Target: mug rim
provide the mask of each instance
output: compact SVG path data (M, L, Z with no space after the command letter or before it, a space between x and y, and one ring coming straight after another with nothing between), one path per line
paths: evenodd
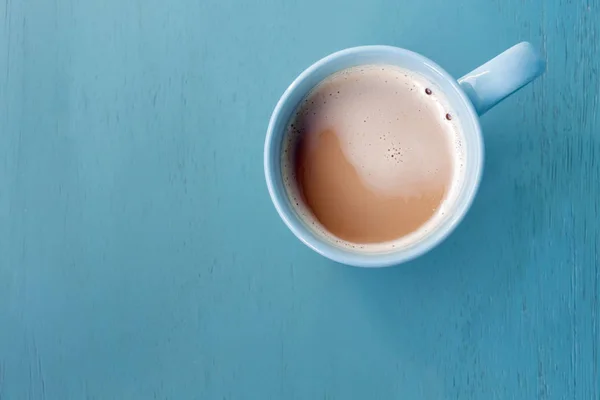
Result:
M334 52L320 59L301 72L286 89L279 99L271 115L268 125L263 154L265 179L271 200L283 222L300 241L317 253L333 261L355 267L374 268L394 266L410 261L430 251L446 239L456 228L466 215L471 206L480 184L484 161L484 150L479 117L471 101L455 79L436 63L421 54L403 48L387 45L368 45L348 48ZM366 51L388 51L410 57L425 64L439 74L453 87L468 111L474 127L477 138L477 152L480 156L480 161L476 168L475 177L469 185L465 199L460 207L453 211L453 215L446 225L435 231L421 242L412 247L384 253L363 253L355 252L331 245L314 235L305 234L300 227L302 223L298 216L288 214L283 208L284 199L277 195L275 188L272 160L273 142L276 136L275 127L284 107L295 90L316 71L325 65L348 55Z

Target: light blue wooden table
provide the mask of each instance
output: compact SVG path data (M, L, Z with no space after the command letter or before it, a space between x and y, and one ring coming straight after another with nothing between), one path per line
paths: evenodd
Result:
M0 6L0 399L291 399L600 399L600 100L600 0L426 0L325 0L2 0ZM331 263L303 246L285 227L273 209L262 176L262 146L269 114L286 85L306 66L330 52L357 44L392 44L419 51L459 76L522 39L535 43L549 60L546 76L487 114L482 120L487 150L486 170L479 195L465 221L449 239L429 255L402 267L375 271L354 269Z

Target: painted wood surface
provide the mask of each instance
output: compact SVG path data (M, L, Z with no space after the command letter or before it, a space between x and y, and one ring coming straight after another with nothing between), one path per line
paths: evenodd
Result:
M600 199L600 0L425 0L248 0L0 0L0 399L600 399L600 275L599 271ZM299 243L278 218L270 202L263 179L262 146L269 114L286 85L306 66L332 51L360 44L391 44L422 52L458 77L520 40L531 40L548 58L546 75L483 117L487 156L485 176L472 210L458 230L435 251L403 267L374 271L354 269L328 262Z

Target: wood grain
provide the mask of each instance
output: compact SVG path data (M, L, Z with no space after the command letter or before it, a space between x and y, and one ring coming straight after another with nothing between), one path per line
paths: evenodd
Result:
M287 1L103 0L0 0L0 399L600 399L600 221L599 0L463 0ZM358 44L389 44L410 48L432 58L457 77L522 39L540 46L549 63L546 75L484 116L487 158L484 180L472 210L457 231L436 250L404 267L369 272L332 264L300 244L278 219L268 197L262 173L262 145L271 109L288 83L308 64L335 50Z

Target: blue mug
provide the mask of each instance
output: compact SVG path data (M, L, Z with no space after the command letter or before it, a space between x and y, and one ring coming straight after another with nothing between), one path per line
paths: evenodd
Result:
M502 100L542 74L545 68L545 62L530 43L522 42L507 50L457 81L438 65L421 55L404 49L388 46L368 46L351 48L334 53L318 61L301 73L286 90L276 105L269 122L264 149L264 168L266 181L271 198L278 213L290 230L305 244L318 253L336 262L359 267L382 267L396 265L413 259L429 251L441 242L456 228L467 212L477 191L482 173L484 157L483 139L479 122L479 117ZM465 176L457 197L447 215L437 226L415 241L390 251L376 252L366 252L341 246L325 238L303 221L292 206L283 183L281 164L284 138L289 121L299 104L315 86L330 75L346 68L369 64L383 64L399 66L422 75L444 93L461 125L464 140L465 160Z

